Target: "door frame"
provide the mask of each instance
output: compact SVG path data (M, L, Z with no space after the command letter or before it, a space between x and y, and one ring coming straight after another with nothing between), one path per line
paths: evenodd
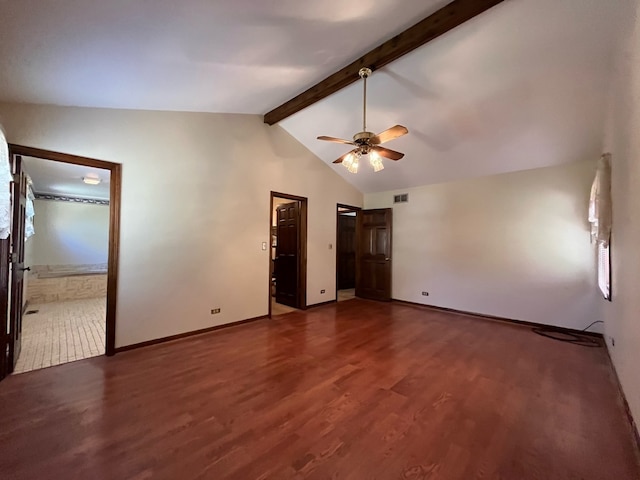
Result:
M14 155L29 156L47 160L109 170L110 174L110 190L109 207L110 207L107 286L106 327L105 350L105 356L113 356L115 352L115 340L116 324L119 254L120 228L121 194L122 164L80 156L13 144L9 144L9 154L11 159ZM10 336L9 341L13 341Z
M298 260L298 303L303 311L307 309L307 231L308 198L300 196L271 191L270 194L270 202L268 248L268 258L269 264L268 275L268 316L270 319L272 315L271 300L272 302L271 290L273 270L272 259L271 240L273 220L274 198L283 198L289 200L300 202L300 218L299 227L300 249Z
M0 335L1 339L0 344L0 381L10 374L13 366L9 366L9 358L8 351L10 343L8 321L9 323L9 300L10 278L10 243L11 239L10 236L5 239L0 239L0 256L4 260L0 262Z
M393 250L392 246L393 228L393 208L377 208L375 209L363 209L357 214L356 237L357 246L356 249L356 296L373 300L384 301L392 301L393 280L392 282L392 260ZM358 295L358 289L362 295L362 285L361 281L362 275L362 239L364 227L364 215L372 213L379 213L383 211L385 218L385 223L389 229L388 241L385 254L385 269L389 268L385 277L388 281L385 290L384 298L374 298L366 295L362 296Z
M356 212L356 215L363 208L345 204L337 203L336 206L336 231L335 254L336 259L335 260L335 292L336 290L335 297L338 302L338 282L339 260L338 250L339 238L339 222L340 214L345 212L340 212L340 208L347 209L346 212ZM357 230L357 220L356 222L356 232Z
M10 196L11 200L12 219L10 237L9 284L10 290L9 294L10 304L8 312L8 359L9 373L13 372L21 351L23 314L25 305L24 292L25 269L24 264L26 218L26 207L28 199L28 190L27 175L24 168L22 155L12 155L9 149L12 177Z

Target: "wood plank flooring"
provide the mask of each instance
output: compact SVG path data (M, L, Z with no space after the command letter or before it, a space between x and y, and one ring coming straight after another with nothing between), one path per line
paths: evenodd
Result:
M188 339L118 354L114 358L99 357L13 376L0 383L0 478L21 479L403 479L407 480L458 479L612 479L640 479L638 455L605 349L584 348L535 336L528 328L396 304L375 303L356 299L226 329Z

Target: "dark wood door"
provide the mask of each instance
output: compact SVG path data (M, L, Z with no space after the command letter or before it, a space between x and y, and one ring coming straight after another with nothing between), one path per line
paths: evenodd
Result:
M12 189L13 212L10 238L11 242L10 304L9 311L9 370L13 371L21 350L22 317L23 305L25 228L25 220L27 185L26 176L22 168L22 158L18 155L12 155L13 178Z
M342 214L338 216L338 241L337 245L338 265L337 285L339 289L350 289L355 287L355 273L356 267L355 263L356 255L356 218L355 214L349 215Z
M8 318L9 294L10 248L10 238L0 240L0 381L10 373L8 350L9 350L9 327Z
M294 201L277 207L276 211L277 227L277 238L275 267L276 289L276 302L296 308L302 308L299 304L299 285L300 271L299 267L300 249L300 202Z
M356 263L356 296L369 299L385 301L391 301L391 254L392 232L392 209L375 209L357 211L357 231L356 236L357 240Z

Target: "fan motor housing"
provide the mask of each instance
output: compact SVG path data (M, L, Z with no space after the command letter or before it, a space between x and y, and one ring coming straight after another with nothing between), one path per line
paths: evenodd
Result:
M369 145L370 143L371 137L372 139L375 135L375 134L371 132L364 131L358 133L354 135L353 139L355 144L360 145Z

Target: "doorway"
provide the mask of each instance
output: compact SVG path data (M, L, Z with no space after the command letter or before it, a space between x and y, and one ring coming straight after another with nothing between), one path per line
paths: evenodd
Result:
M361 210L360 208L341 204L337 204L336 249L336 298L338 302L348 300L355 298L356 276L356 237L357 213Z
M380 209L362 210L357 212L356 235L356 296L362 298L381 301L391 301L392 295L392 284L391 280L392 266L392 208L387 208Z
M28 180L27 223L25 230L22 327L21 338L21 350L13 372L20 373L105 354L105 322L106 312L108 236L109 232L109 196L110 170L70 164L22 155L22 166Z
M269 291L269 316L287 313L300 309L306 309L307 231L307 198L276 192L271 192L270 202Z
M116 304L118 269L121 165L109 162L17 145L9 145L9 155L14 167L14 187L11 195L21 200L12 203L17 207L14 211L14 226L9 244L1 248L9 248L10 256L3 256L0 262L0 284L9 286L8 304L6 310L2 304L3 323L6 327L7 334L4 338L6 350L0 344L0 352L7 352L2 361L7 365L7 373L13 373L19 360L24 341L23 334L24 319L22 315L39 309L30 309L30 304L25 304L25 290L29 296L29 276L35 281L44 272L44 277L56 277L56 272L44 271L37 272L31 269L31 265L25 265L25 224L23 217L22 199L28 191L23 180L30 164L32 169L37 168L28 162L34 159L49 167L56 163L63 167L79 166L88 172L86 178L91 178L91 170L98 179L101 173L109 177L108 194L109 199L105 219L108 223L105 234L108 238L104 271L67 272L74 276L106 274L106 288L106 296L103 307L104 315L104 328L99 334L103 337L96 340L94 332L85 332L85 342L91 336L95 343L104 345L101 353L111 356L115 353ZM67 315L63 308L62 313L58 312L58 317ZM63 201L80 202L68 197ZM71 251L75 246L72 241L68 246ZM26 271L28 278L24 286L24 275ZM74 282L87 283L85 278ZM33 283L31 288L37 290L37 284ZM69 270L70 266L66 264L63 269ZM50 353L51 357L55 359L56 354ZM91 349L91 345L87 345L87 351ZM26 252L29 263L29 252ZM58 282L54 279L50 284Z
M381 301L391 301L392 212L391 208L364 210L353 206L337 204L336 255L336 298L338 302L351 299L355 297Z

